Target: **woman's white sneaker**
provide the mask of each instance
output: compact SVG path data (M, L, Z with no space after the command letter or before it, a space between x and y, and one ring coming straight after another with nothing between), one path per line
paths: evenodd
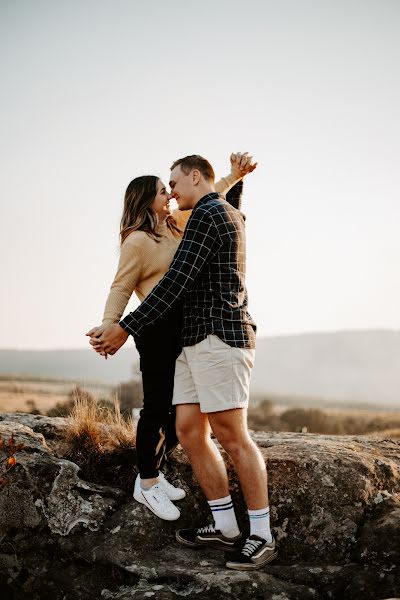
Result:
M159 475L159 482L161 486L164 490L170 500L175 501L183 499L186 495L186 493L183 489L174 486L169 482L168 482L162 472L160 470Z
M177 520L180 516L180 511L170 500L160 483L157 483L147 490L142 489L140 485L140 476L138 475L135 482L134 493L133 495L135 500L145 505L157 516L162 519L170 521Z

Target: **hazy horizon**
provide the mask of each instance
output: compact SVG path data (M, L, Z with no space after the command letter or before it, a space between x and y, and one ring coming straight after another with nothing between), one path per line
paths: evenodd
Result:
M257 341L268 339L283 339L300 337L323 336L329 336L345 334L388 333L400 334L400 329L382 328L377 328L375 329L343 329L319 331L308 331L291 333L287 333L279 335L257 335ZM83 346L68 347L56 346L45 348L23 347L16 347L4 346L0 347L0 351L15 351L38 352L64 351L71 351L92 350L88 344ZM122 349L129 349L130 346L134 347L133 339L130 337ZM107 360L113 360L112 355ZM99 356L99 360L104 360L103 358Z
M354 331L275 337L259 337L257 344L257 354L251 380L251 393L290 397L319 399L322 407L326 402L359 403L380 406L392 406L400 410L400 331ZM139 374L137 349L131 344L106 361L90 350L84 348L74 349L30 350L0 349L0 378L7 388L7 381L24 381L32 377L42 379L73 380L84 386L89 382L107 381L116 383L131 379L133 373Z
M3 90L0 100L1 162L0 250L2 259L2 279L0 347L28 349L86 348L85 332L99 323L118 260L118 228L124 192L132 177L151 172L167 180L172 160L189 153L202 153L213 163L218 177L229 172L229 153L248 149L260 163L256 171L246 179L242 211L246 212L249 307L261 337L350 330L400 329L400 237L397 232L400 219L400 71L397 64L400 53L400 4L394 0L339 0L334 3L258 0L245 7L237 1L214 3L206 0L198 10L193 4L175 0L167 4L124 0L57 3L24 1L0 4L0 41ZM132 311L138 303L134 297L127 308Z

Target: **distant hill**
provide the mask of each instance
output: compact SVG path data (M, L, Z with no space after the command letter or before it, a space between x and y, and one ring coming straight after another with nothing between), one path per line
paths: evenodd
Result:
M372 330L370 331L348 331L329 333L307 334L273 338L260 338L257 343L256 363L252 377L252 393L271 393L271 395L300 396L355 403L363 403L394 405L400 409L400 331Z
M375 330L371 331L346 331L334 333L307 334L258 339L256 363L252 378L252 392L259 395L272 396L300 397L350 403L366 402L375 405L393 405L400 408L400 331ZM44 351L0 350L0 374L12 373L16 375L42 376L69 379L116 382L130 379L138 356L133 345L121 349L117 354L106 361L90 350L58 350Z
M16 350L0 349L0 374L26 375L30 376L80 380L103 381L114 383L129 380L132 376L134 365L138 363L138 354L134 346L129 345L129 347L124 347L114 356L106 360L90 349L52 350Z

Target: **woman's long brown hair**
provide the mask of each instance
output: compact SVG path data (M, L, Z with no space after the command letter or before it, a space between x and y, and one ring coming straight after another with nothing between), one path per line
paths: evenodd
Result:
M156 213L152 210L151 206L157 194L157 189L159 178L151 175L145 175L134 179L129 184L125 194L123 211L120 224L120 240L121 244L132 231L140 230L145 232L153 239L158 242L161 236L156 230L158 223L158 219ZM178 236L181 232L172 216L168 216L166 221L169 229Z

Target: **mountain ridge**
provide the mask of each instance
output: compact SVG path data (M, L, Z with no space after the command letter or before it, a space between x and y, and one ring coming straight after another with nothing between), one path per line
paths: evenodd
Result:
M296 396L333 399L342 402L367 402L376 404L387 403L400 406L400 331L394 330L377 329L373 330L350 330L331 332L320 332L258 338L255 367L253 371L251 388L253 395ZM131 345L121 349L117 354L105 361L90 349L24 350L0 349L0 374L26 375L101 381L116 383L132 378L134 372L138 374L138 355L135 347Z

